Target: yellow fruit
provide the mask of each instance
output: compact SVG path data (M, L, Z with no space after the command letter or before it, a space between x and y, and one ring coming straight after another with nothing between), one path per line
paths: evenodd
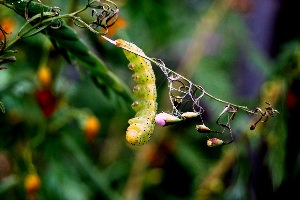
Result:
M50 86L52 81L52 75L51 71L49 67L43 67L39 68L39 69L37 73L38 75L39 84L40 83L42 87L46 88Z
M100 129L100 123L97 117L93 116L88 116L84 124L84 129L85 135L88 140L93 140L98 133Z
M39 176L36 174L30 174L25 177L24 186L28 194L32 194L36 192L40 187L41 183Z

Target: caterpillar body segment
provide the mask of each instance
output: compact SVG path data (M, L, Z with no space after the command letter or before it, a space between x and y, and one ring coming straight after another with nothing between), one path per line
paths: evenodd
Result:
M139 99L139 100L134 101L131 106L134 111L137 112L144 109L145 107L150 108L152 108L149 110L155 110L157 106L157 102L155 102L143 99Z
M141 117L146 118L152 120L152 118L155 118L156 112L152 111L154 110L147 109L143 109L143 110L138 111L135 116L136 117Z
M134 117L136 118L132 118L130 122L130 126L127 128L126 137L127 142L128 142L133 145L142 145L150 141L152 134L154 130L154 125L153 120L147 119L149 118L139 117Z
M151 73L146 71L138 70L140 71L135 72L132 76L132 79L138 84L152 83L151 84L155 83L155 78L154 74Z
M152 91L157 89L152 87L154 86L151 84L138 84L134 86L133 90L134 96L138 99L153 99L157 97L152 95L156 95L156 91Z
M133 93L135 100L132 104L132 109L136 112L135 117L128 121L129 125L126 132L126 139L130 144L135 145L142 145L150 141L155 125L154 121L157 109L157 104L156 100L157 96L156 87L155 80L156 82L155 76L150 61L144 58L145 54L140 48L133 44L123 40L119 39L116 42L116 46L121 47L124 51L125 56L130 62L128 66L133 72L132 78L136 85L135 85L133 89Z

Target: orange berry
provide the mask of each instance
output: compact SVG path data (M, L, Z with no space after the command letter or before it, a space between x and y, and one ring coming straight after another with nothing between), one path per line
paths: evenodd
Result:
M4 19L0 21L0 24L5 32L9 34L12 32L15 26L15 25L14 21L10 18L4 18ZM0 40L3 40L4 38L3 34L0 31Z
M51 71L49 67L43 67L39 68L39 69L37 73L38 75L38 79L40 83L43 86L41 87L47 88L49 87L52 81L52 75Z
M119 16L116 22L111 27L110 26L106 35L107 37L111 37L115 35L118 31L124 29L128 26L127 23L127 22L123 17ZM106 41L101 37L98 38L102 41Z
M97 117L93 116L88 116L84 124L84 129L85 135L88 140L93 140L98 133L100 128L100 123Z
M33 195L40 187L41 183L39 176L36 174L29 174L25 177L24 186L26 190L29 195Z

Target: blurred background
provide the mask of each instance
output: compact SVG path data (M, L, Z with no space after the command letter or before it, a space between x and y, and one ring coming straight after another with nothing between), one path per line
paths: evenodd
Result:
M266 107L268 102L281 113L265 123L261 123L251 132L249 128L255 119L240 109L231 124L235 141L227 145L211 148L206 146L207 136L196 131L193 123L186 123L165 127L156 126L150 144L136 147L127 143L125 137L128 121L135 114L131 107L132 102L114 93L107 94L97 87L88 75L89 71L84 68L73 58L68 61L51 43L48 37L40 33L15 44L12 49L17 50L16 62L4 65L7 69L0 70L0 101L5 105L5 113L0 113L0 200L42 199L73 200L120 199L136 200L149 199L201 199L244 200L277 199L297 192L300 178L299 135L297 117L299 111L300 59L299 27L294 23L299 17L299 1L267 0L172 0L150 1L128 0L115 0L120 10L118 20L109 30L107 37L114 39L122 38L139 46L148 56L162 59L167 67L188 78L214 96L233 103L247 106L251 109ZM67 21L92 52L101 59L107 68L131 88L134 84L127 66L128 62L120 49L105 41L100 37ZM12 34L7 35L8 41L13 40L25 20L7 7L0 5L0 23L4 30ZM167 79L157 66L153 65L158 93L158 112L170 112L172 108L168 98ZM205 124L214 129L219 128L215 122L224 105L212 100L202 101L205 112ZM61 7L61 14L71 13L85 6L88 1L80 0L42 0L44 5ZM84 14L90 16L91 10Z

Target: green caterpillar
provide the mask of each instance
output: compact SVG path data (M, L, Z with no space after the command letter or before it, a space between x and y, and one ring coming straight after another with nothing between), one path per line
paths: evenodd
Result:
M133 79L136 84L133 89L135 100L132 104L132 109L136 112L135 117L128 121L129 125L126 132L126 139L130 144L135 145L141 145L147 143L150 139L152 135L155 126L154 121L157 109L157 104L156 100L157 96L155 80L155 76L150 62L141 56L145 56L144 52L134 44L128 42L121 39L117 39L116 42L116 46L123 48L125 55L130 62L128 66L130 70L134 72L132 76Z

